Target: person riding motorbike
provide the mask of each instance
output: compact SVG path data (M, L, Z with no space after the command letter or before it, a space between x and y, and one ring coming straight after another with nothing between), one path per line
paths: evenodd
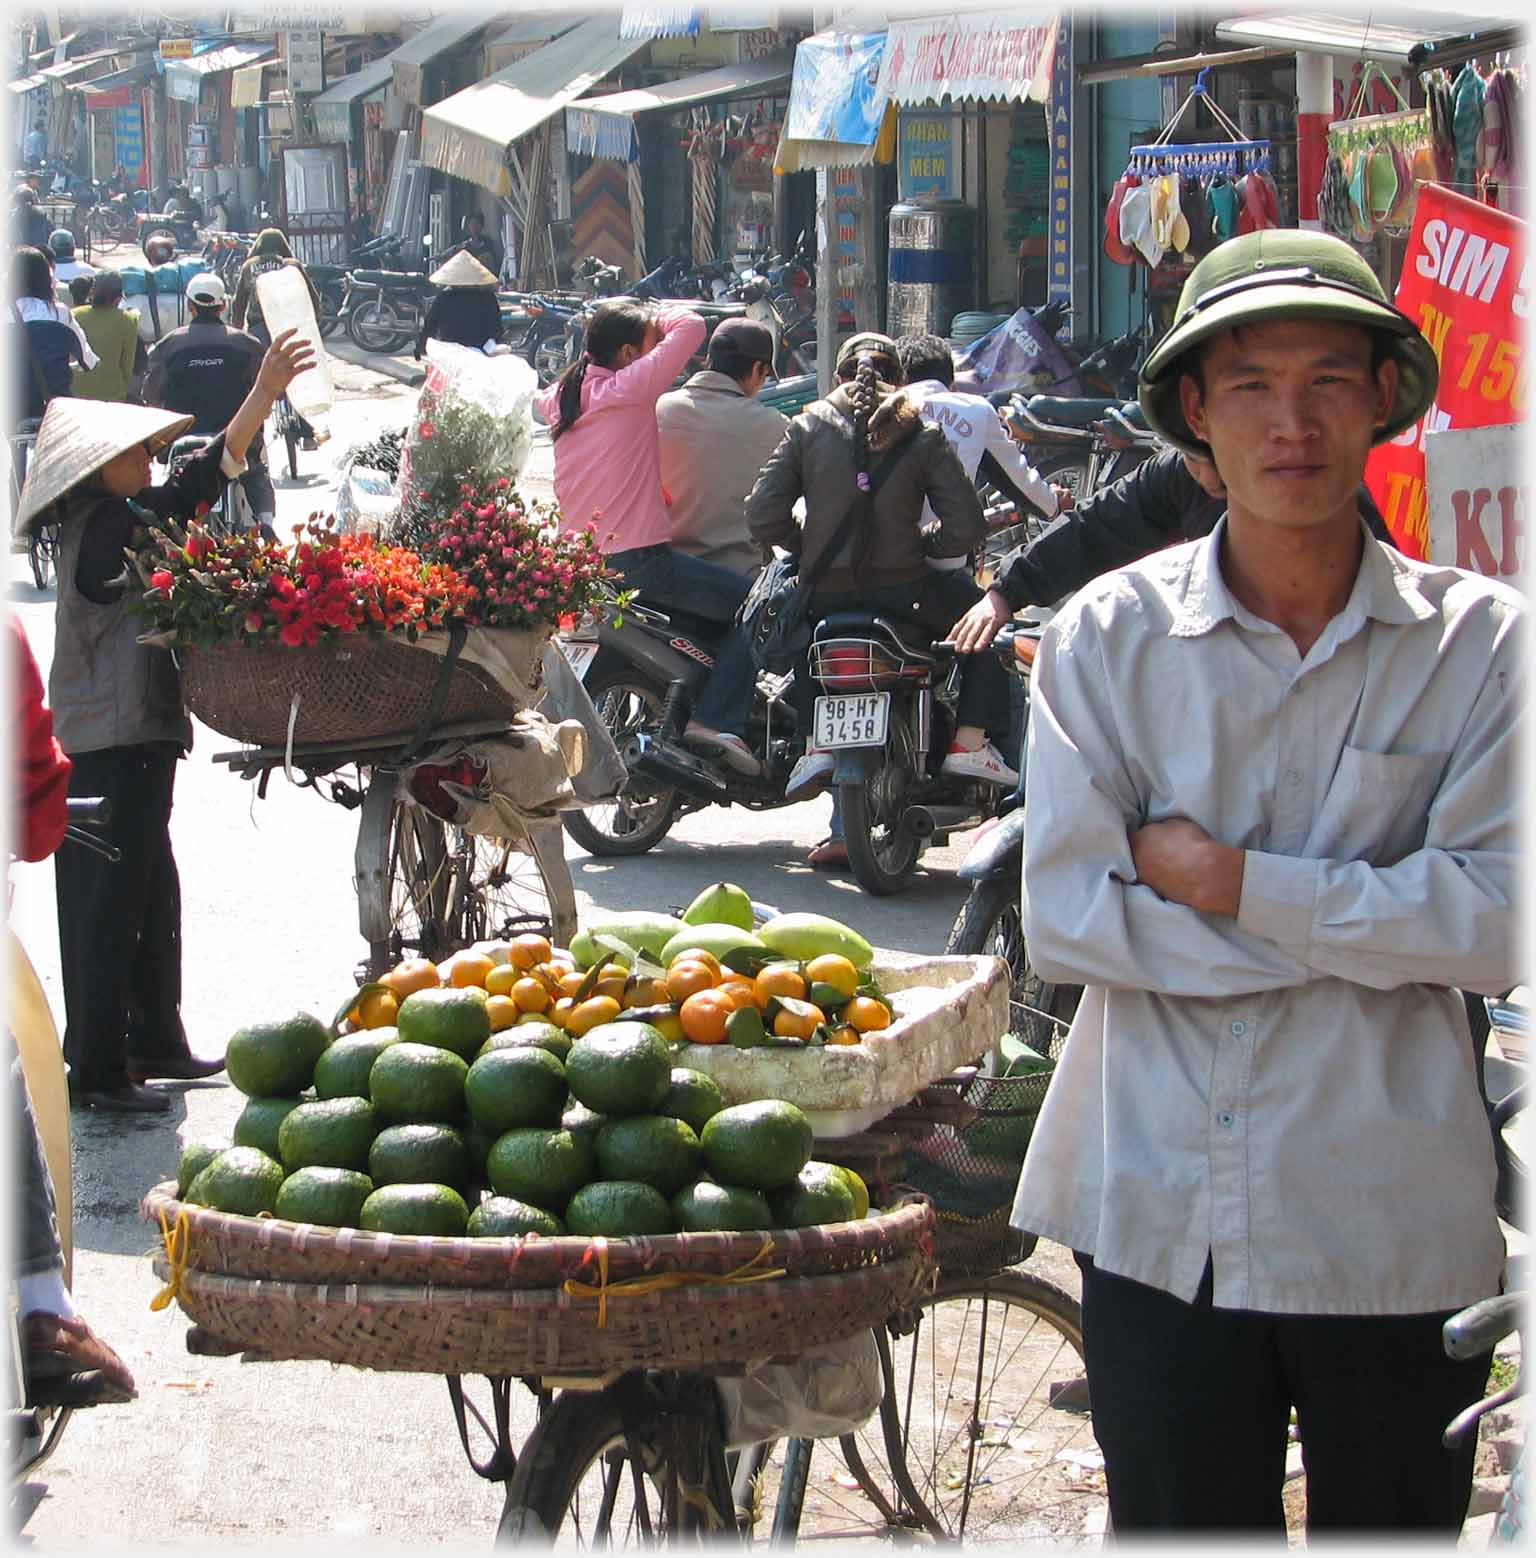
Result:
M756 476L783 436L789 419L756 398L772 373L774 338L765 325L747 318L722 320L709 340L707 369L693 374L681 387L662 396L657 406L662 487L670 509L672 545L688 554L748 576L756 572L762 553L747 531L744 503Z
M468 254L491 273L494 283L500 275L504 257L502 246L485 228L485 218L479 210L468 212L461 224L462 239L454 252Z
M241 269L230 309L230 322L236 330L247 329L264 346L270 344L271 336L262 315L256 281L258 276L283 267L298 268L309 291L317 321L322 311L321 298L303 265L293 254L286 238L279 229L268 227L258 234ZM321 438L306 418L298 417L301 428L302 447L310 452L316 449Z
M38 208L36 191L27 184L21 184L14 189L11 217L11 242L18 247L29 247L46 250L51 229L46 217Z
M94 278L95 268L77 259L74 235L67 229L58 227L49 234L48 248L54 260L56 288L65 287L76 278Z
M152 454L192 426L193 416L140 407L60 397L51 402L39 430L14 523L19 536L52 519L58 523L55 641L49 689L58 740L72 760L71 795L107 798L112 808L104 840L122 853L115 865L84 849L61 853L55 868L71 1102L83 1107L138 1113L165 1111L172 1098L141 1085L146 1079L199 1079L223 1070L223 1061L193 1055L180 1017L181 957L179 882L169 829L177 761L191 745L191 729L175 661L168 649L142 642L135 588L124 583L124 551L142 541L147 517L191 517L242 470L246 452L277 397L313 360L312 350L288 331L266 351L254 386L221 433L162 485L150 486Z
M227 296L222 281L209 272L190 279L186 294L193 308L192 320L163 337L149 354L149 368L144 387L144 403L193 416L193 433L211 437L224 428L254 386L265 349L253 333L228 327L222 318ZM275 493L265 461L262 432L259 428L246 455L247 467L240 479L259 530L270 537L274 535Z
M556 493L566 530L595 529L600 548L625 585L659 605L678 607L728 627L713 671L683 736L688 743L709 749L736 772L755 776L761 765L743 739L755 677L746 639L732 624L749 588L746 576L689 555L671 545L671 525L662 489L656 405L704 340L705 322L684 305L612 300L592 310L583 356L535 400L535 410L552 427Z
M914 622L937 639L944 636L958 609L972 604L982 593L964 573L930 569L928 558L965 556L985 538L985 520L979 498L950 442L938 427L923 422L917 402L900 390L899 348L886 336L861 332L841 345L836 368L839 384L825 401L817 401L793 418L783 440L762 470L746 502L749 531L763 549L778 545L800 554L802 568L813 567L862 493L870 493L870 524L856 531L820 580L809 609L812 619L840 610L877 609ZM1008 720L1007 672L990 657L973 657L963 669L955 735L941 766L944 773L1012 787L1018 779L987 734L1006 731ZM785 791L791 800L810 796L830 781L835 766L832 754L811 749L797 762ZM810 727L814 693L807 675L796 674L794 696L803 731ZM931 502L938 524L925 533L921 521L925 501ZM804 527L795 521L794 505L805 498Z
M100 362L70 310L55 299L52 269L45 251L25 246L15 252L11 267L12 317L16 325L12 369L19 377L16 406L24 418L39 418L52 398L69 393L73 362L92 369Z
M434 295L426 311L413 355L420 360L428 339L438 339L481 350L490 342L499 342L502 335L502 322L495 290L497 277L472 255L461 248L429 277L429 281L441 290Z

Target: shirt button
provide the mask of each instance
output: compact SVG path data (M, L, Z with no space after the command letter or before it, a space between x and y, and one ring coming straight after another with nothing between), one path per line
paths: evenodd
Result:
M1287 783L1294 787L1300 785L1304 777L1301 770L1293 768L1287 772L1286 777Z
M1236 1037L1240 1037L1246 1034L1248 1027L1246 1022L1239 1020L1232 1023L1230 1029L1232 1035Z
M1230 1111L1221 1111L1217 1117L1218 1123L1224 1128L1230 1129L1234 1124L1235 1117Z

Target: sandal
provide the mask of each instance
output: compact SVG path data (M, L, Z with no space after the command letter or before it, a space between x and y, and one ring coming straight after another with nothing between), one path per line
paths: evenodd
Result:
M22 1322L23 1360L26 1402L31 1406L89 1406L127 1402L138 1395L132 1374L114 1351L78 1316L68 1318L44 1312L32 1312Z
M807 861L815 870L835 870L849 867L850 861L844 840L828 838L817 845L808 854Z

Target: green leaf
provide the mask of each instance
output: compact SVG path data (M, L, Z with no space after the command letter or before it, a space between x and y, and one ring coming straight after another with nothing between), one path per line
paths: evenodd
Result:
M736 1009L727 1021L726 1029L728 1041L735 1047L746 1048L762 1047L769 1042L769 1036L762 1015L754 1004Z
M843 994L840 988L825 982L813 982L809 990L809 1000L825 1013L833 1013L841 1009L850 998Z
M735 948L723 955L718 960L722 966L734 972L754 976L771 963L777 961L771 954L766 955L751 948L743 946Z
M593 944L600 947L615 957L623 960L633 969L638 960L636 949L620 938L609 934L601 934L592 936Z
M573 1005L578 1005L590 996L607 965L614 960L612 954L604 954L587 973L573 998Z

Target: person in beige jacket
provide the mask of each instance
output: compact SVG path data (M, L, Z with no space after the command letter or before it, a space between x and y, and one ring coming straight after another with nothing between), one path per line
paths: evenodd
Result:
M76 398L107 401L124 401L128 396L135 371L139 340L137 312L120 307L123 290L121 273L105 269L94 276L89 303L73 310L74 317L100 361L93 369L74 368L69 393Z
M662 486L669 506L672 544L680 550L746 575L755 573L763 560L763 549L750 536L746 520L746 498L789 425L787 417L756 399L772 373L773 337L759 322L737 317L720 323L709 342L708 368L692 375L682 386L662 396L657 405Z

